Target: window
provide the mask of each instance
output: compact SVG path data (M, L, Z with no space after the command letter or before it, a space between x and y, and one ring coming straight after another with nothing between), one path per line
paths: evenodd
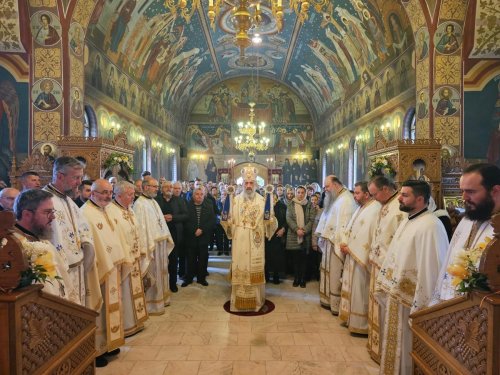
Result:
M93 109L90 105L85 105L84 108L84 132L83 136L86 137L97 137L97 120L96 115Z
M416 138L416 124L415 107L410 107L412 108L409 108L405 115L403 122L403 138L406 139L415 140Z

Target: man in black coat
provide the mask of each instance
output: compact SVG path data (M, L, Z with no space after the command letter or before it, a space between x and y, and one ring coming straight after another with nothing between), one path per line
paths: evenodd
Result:
M194 276L198 277L196 282L204 286L208 286L206 279L208 260L208 245L214 230L216 219L212 204L210 200L204 199L204 193L202 188L196 188L193 192L192 198L188 203L188 218L185 224L185 243L188 253L187 272L185 280L181 286L185 287L192 283Z
M183 224L188 218L186 207L182 199L173 195L173 184L169 181L165 181L161 187L162 194L157 195L156 199L161 209L170 232L174 241L175 246L169 256L169 264L168 266L170 290L175 293L179 290L176 284L177 278L177 273L179 254L179 246L182 242L183 232Z

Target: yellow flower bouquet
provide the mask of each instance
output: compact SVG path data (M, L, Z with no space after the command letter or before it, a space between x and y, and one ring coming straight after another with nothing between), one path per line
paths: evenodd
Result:
M454 259L454 263L447 267L447 272L453 277L452 281L452 285L455 286L457 291L462 293L469 292L473 290L490 291L487 281L487 276L479 272L478 267L479 261L484 250L491 239L490 237L486 237L484 242L479 243L476 247L469 251L463 250L459 251Z
M20 288L36 283L43 283L47 282L51 283L51 279L53 280L62 279L57 275L56 264L53 258L52 252L47 248L49 245L43 242L32 242L25 240L21 240L23 248L23 252L27 258L29 267L25 270L21 272L21 279L18 287Z

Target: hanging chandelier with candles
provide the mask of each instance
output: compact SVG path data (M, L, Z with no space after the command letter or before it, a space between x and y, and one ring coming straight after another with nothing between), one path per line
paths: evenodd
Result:
M227 0L209 0L209 8L207 13L212 29L215 31L216 20L223 10L230 10L233 23L235 27L235 32L234 43L240 50L240 55L244 57L245 51L252 43L251 30L258 29L263 20L261 7L265 6L269 8L275 20L278 32L282 30L284 13L283 11L282 0L258 0L254 1L246 0L238 0L234 3Z
M269 149L270 139L262 135L267 125L263 122L259 124L255 123L255 113L254 111L255 103L252 102L248 104L250 105L249 119L246 123L240 122L237 124L238 130L241 134L234 138L236 148L241 151L251 154L255 154L256 151L263 151Z
M244 57L245 51L252 43L252 30L258 29L263 20L262 7L269 8L274 19L279 33L283 27L284 13L283 0L208 0L208 8L207 15L210 21L211 28L215 31L216 21L223 11L231 11L231 19L235 27L234 34L234 43L240 50L240 55ZM311 6L319 13L325 11L331 4L331 0L289 0L289 7L296 13L299 23L302 24L309 18L309 10ZM189 24L192 17L197 9L202 9L201 0L165 0L164 5L171 13L182 18Z

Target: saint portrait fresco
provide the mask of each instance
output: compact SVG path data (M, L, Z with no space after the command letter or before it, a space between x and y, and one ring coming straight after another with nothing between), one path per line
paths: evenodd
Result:
M31 24L32 34L36 42L41 45L46 46L50 46L58 43L60 39L61 27L59 20L55 14L48 12L37 12L32 16L31 20Z
M71 105L71 113L76 117L81 117L83 113L83 106L81 98L81 93L79 89L75 87L72 88Z
M428 92L425 88L424 90L421 90L418 94L418 100L416 110L417 118L422 119L427 117L429 112L428 107Z
M60 86L58 82L54 80L50 79L42 79L35 83L32 89L32 97L35 98L33 103L38 109L46 111L52 110L57 108L61 104L62 100L62 91Z
M443 22L438 28L434 36L434 43L437 50L439 52L442 54L451 54L457 51L461 45L462 31L461 27L457 23L453 22Z
M457 90L448 86L446 86L439 89L434 93L433 98L433 104L435 111L437 115L446 116L450 116L455 114L459 109L460 102L460 98L459 94Z
M71 51L77 55L77 56L81 56L83 52L84 44L83 37L84 39L84 33L83 29L81 25L77 23L72 23L70 27L69 36L69 44Z
M429 50L429 34L426 28L422 27L417 31L416 36L416 49L415 53L418 60L422 60L428 56Z

